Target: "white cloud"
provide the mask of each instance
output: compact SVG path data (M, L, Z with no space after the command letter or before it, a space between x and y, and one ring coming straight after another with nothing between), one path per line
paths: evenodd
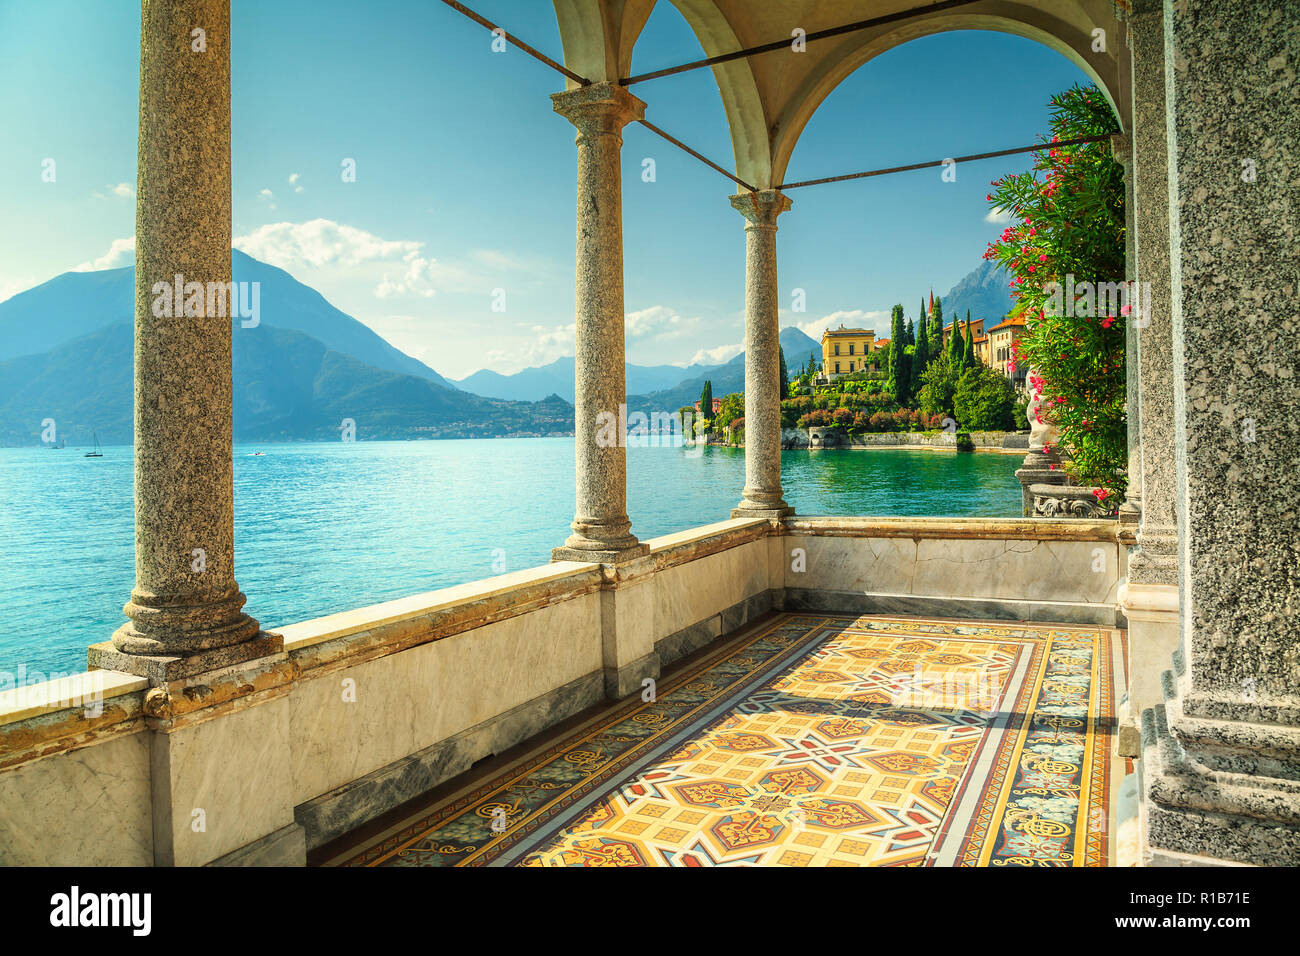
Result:
M294 191L297 193L301 193L305 188L298 184L300 177L299 173L293 172L288 178L289 184L295 187Z
M264 225L246 235L234 238L233 246L260 260L285 269L304 265L319 268L327 266L356 266L367 261L399 260L408 262L416 257L423 244L419 242L384 240L366 231L324 219L316 219L299 224L283 222Z
M272 191L268 188L264 188L259 192L259 196L264 198L269 199L273 197Z
M693 365L698 364L717 365L726 363L744 351L743 343L718 346L710 349L700 349L693 355L688 364Z
M1008 225L1016 220L1012 212L1001 207L993 207L984 218L986 222L1002 225Z
M843 326L850 328L864 328L876 330L878 334L888 335L888 324L892 314L884 311L840 310L817 319L794 323L790 323L818 342L827 328Z
M97 259L77 265L71 271L81 272L92 271L97 271L122 267L133 263L135 255L135 236L113 240L107 253Z
M123 182L113 186L107 187L114 195L124 198L130 198L134 197L135 193L134 187L125 182Z
M671 339L680 337L700 323L698 318L686 318L668 307L658 305L625 314L625 337L629 339L644 339L648 338Z

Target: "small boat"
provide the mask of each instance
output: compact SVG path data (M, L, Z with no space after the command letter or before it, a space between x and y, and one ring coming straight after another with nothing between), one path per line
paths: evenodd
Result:
M85 453L83 457L92 458L103 457L102 449L97 437L97 432L93 433L94 446L93 450Z

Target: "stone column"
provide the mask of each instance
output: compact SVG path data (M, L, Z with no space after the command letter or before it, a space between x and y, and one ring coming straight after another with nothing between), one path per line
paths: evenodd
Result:
M136 583L124 611L130 620L113 635L112 643L91 647L90 664L167 680L276 652L280 637L260 633L258 623L240 610L245 602L234 577L232 457L232 323L228 307L218 311L210 289L231 284L230 50L228 0L147 0L142 7L135 287L134 450Z
M134 394L136 583L125 609L130 620L107 642L89 648L89 665L148 676L152 686L144 695L140 716L148 734L153 857L156 865L303 865L306 852L304 832L295 820L288 703L298 668L284 653L280 635L260 633L257 622L245 614L233 571L231 309L216 309L216 295L231 293L230 40L229 0L143 0L142 8L136 245Z
M631 533L626 508L626 440L624 429L626 399L620 157L623 126L644 116L645 104L617 84L602 82L552 95L555 110L575 124L578 156L576 286L576 381L575 410L576 514L565 546L553 550L553 560L620 562L635 558L649 550Z
M1139 431L1140 427L1139 338L1131 328L1126 328L1126 405L1128 462L1126 469L1128 481L1124 501L1120 504L1119 514L1121 526L1135 527L1141 511L1142 484ZM1111 137L1113 158L1123 167L1125 188L1125 270L1124 281L1129 284L1135 277L1137 266L1135 247L1135 182L1132 145L1129 135L1118 134Z
M781 458L779 322L776 247L777 216L791 206L789 199L773 189L730 196L731 204L746 218L745 446L746 481L741 500L731 516L779 518L794 513L784 500L781 485Z
M1134 5L1127 19L1133 78L1133 227L1139 294L1127 319L1128 341L1138 343L1136 365L1130 364L1130 403L1134 395L1133 369L1138 371L1136 388L1141 408L1140 420L1130 419L1130 439L1138 433L1138 469L1142 491L1140 523L1118 599L1128 620L1128 699L1120 707L1117 751L1124 756L1140 754L1140 714L1164 699L1160 677L1178 643L1178 579L1175 505L1173 355L1170 293L1169 200L1165 101L1164 20L1161 0L1145 0Z
M1300 446L1300 340L1296 337L1300 231L1293 195L1300 154L1300 86L1293 77L1300 55L1293 0L1183 0L1165 7L1165 70L1168 128L1175 460L1180 580L1180 647L1165 678L1165 703L1143 712L1143 859L1151 864L1235 861L1274 865L1300 865L1300 596L1300 543L1295 534L1300 485L1297 451Z

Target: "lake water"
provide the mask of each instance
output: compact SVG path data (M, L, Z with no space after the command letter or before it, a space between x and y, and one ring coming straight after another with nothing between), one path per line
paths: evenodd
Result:
M268 628L544 563L569 533L574 510L573 438L237 445L234 453L236 578L248 598L246 610ZM107 639L125 619L121 611L134 581L131 447L106 447L103 459L85 459L80 450L0 449L0 689L9 685L5 675L82 671L87 645ZM1020 515L1019 455L882 449L783 453L783 480L788 503L804 515L1016 516ZM634 533L645 539L726 519L744 484L744 451L730 448L628 448L628 504Z

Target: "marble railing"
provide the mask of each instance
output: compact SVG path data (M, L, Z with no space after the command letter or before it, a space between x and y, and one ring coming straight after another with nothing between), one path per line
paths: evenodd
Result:
M1123 572L1114 522L1080 520L791 518L780 524L758 519L735 519L652 540L649 555L619 567L561 562L283 627L283 653L164 686L106 670L0 694L0 863L98 865L302 863L307 849L317 847L600 701L650 690L664 667L774 609L1115 623L1115 587Z

